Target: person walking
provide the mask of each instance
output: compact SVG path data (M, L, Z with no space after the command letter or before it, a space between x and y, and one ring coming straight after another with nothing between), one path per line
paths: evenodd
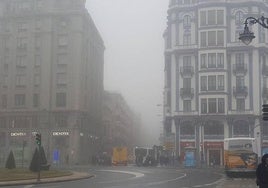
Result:
M261 162L258 166L256 170L256 183L258 187L259 185L259 188L268 188L268 154L264 154L262 158Z

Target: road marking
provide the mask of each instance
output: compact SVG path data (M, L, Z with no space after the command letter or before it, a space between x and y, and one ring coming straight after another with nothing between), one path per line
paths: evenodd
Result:
M157 182L148 183L148 185L158 185L166 183L173 181L175 181L186 177L188 175L184 174L183 175L178 177L174 179L171 179Z
M118 173L122 173L134 175L135 177L128 178L128 181L130 179L139 178L144 176L144 174L142 173L134 172L130 171L126 171L112 170L97 170L100 171L113 172ZM111 181L99 182L100 183L110 183L119 182L126 181L127 179L123 179L125 180L115 180Z
M34 186L35 185L26 185L28 186L24 186L24 188L30 188Z

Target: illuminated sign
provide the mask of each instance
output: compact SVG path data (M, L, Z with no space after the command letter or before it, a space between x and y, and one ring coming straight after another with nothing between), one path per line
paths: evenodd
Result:
M10 136L14 137L19 136L26 136L26 133L20 132L13 132L15 133L10 133Z
M55 136L69 136L69 132L53 132L52 135Z

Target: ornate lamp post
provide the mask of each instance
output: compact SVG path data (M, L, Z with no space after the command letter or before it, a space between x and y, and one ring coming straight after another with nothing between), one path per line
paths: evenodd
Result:
M255 38L254 33L250 31L248 27L248 23L253 25L254 24L258 23L259 24L263 27L268 29L268 18L266 18L263 16L262 16L259 18L250 17L246 18L244 25L245 24L243 33L240 33L239 37L239 41L240 39L244 44L249 45L254 38Z

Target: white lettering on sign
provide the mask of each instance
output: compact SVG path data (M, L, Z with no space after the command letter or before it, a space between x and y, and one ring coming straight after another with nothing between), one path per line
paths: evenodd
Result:
M20 132L17 132L9 134L13 137L20 136L26 136L26 133Z
M69 132L53 132L52 135L55 136L68 136L69 134Z

